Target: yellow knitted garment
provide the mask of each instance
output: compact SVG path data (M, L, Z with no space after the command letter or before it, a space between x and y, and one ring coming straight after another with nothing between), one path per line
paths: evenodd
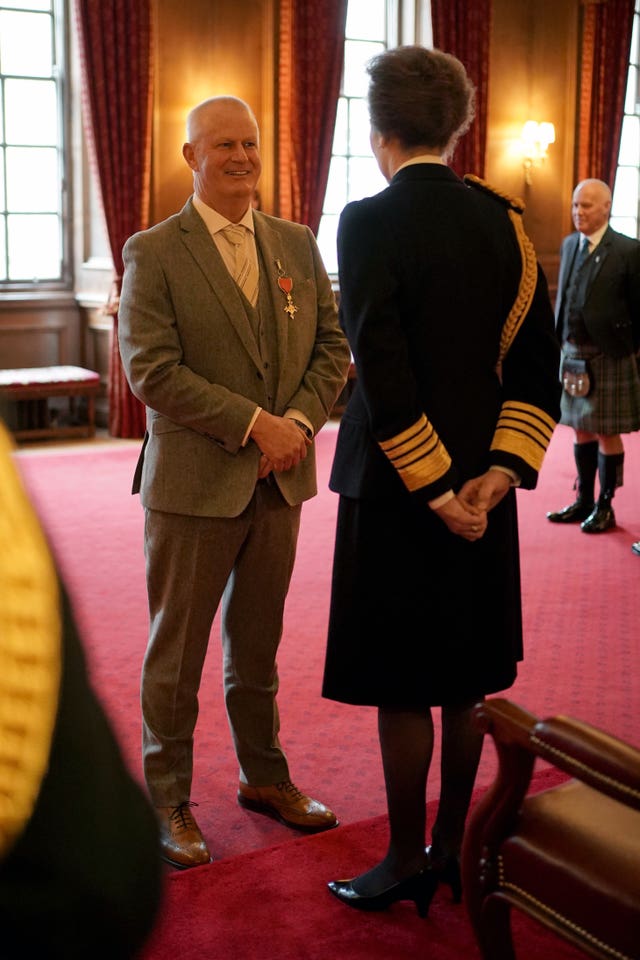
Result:
M57 708L61 668L61 629L58 582L54 564L39 522L22 484L12 456L13 444L5 428L0 422L0 858L5 856L31 816L48 763Z

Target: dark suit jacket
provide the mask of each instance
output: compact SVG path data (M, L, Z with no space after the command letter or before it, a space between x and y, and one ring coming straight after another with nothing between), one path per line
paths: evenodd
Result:
M588 273L583 303L579 304L586 329L591 340L606 355L616 358L627 356L637 351L640 345L640 242L608 228L587 262ZM562 312L567 291L568 282L579 245L580 233L574 232L562 241L556 309L556 322L558 337L562 337Z

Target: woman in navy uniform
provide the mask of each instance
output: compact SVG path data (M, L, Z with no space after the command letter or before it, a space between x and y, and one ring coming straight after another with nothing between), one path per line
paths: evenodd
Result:
M385 51L368 64L372 149L389 186L375 196L348 204L341 216L338 235L341 322L349 340L357 372L356 386L341 420L330 487L340 494L323 696L334 700L377 707L379 736L387 795L390 839L384 860L359 877L331 882L328 888L344 902L359 909L380 910L399 899L412 899L424 915L439 879L450 884L456 900L460 898L459 853L483 738L472 722L472 706L486 695L512 686L523 651L516 486L533 489L559 413L559 351L546 281L522 226L522 206L473 177L461 181L445 163L473 116L474 90L460 61L441 51L411 46ZM434 739L433 706L442 710L442 789L430 846L425 853L425 796Z

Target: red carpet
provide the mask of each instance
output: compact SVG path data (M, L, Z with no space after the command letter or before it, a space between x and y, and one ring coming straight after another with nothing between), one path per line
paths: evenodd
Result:
M452 904L447 887L438 889L426 920L418 917L413 902L403 902L382 913L365 914L341 905L326 889L326 881L365 870L384 853L386 841L385 818L379 817L313 837L300 839L169 877L164 914L140 960L250 960L333 960L340 957L350 960L463 960L480 960L463 906ZM544 932L539 926L514 913L513 931L518 960L583 960L583 954Z
M218 862L191 872L168 875L165 921L146 960L206 958L330 958L341 952L352 960L403 959L423 948L431 958L475 957L463 914L439 893L426 923L406 903L381 916L360 915L339 905L325 889L326 881L370 866L384 846L384 793L376 740L375 711L322 701L320 691L336 499L326 488L335 435L333 423L318 437L320 493L304 507L297 563L288 603L280 658L282 738L296 783L335 808L343 826L325 835L298 839L283 825L238 808L235 798L237 772L221 696L218 628L214 631L203 683L196 745L193 799L200 804L195 813ZM574 475L571 431L557 428L536 491L519 493L526 655L516 684L506 695L536 714L568 713L640 745L639 593L640 559L630 553L631 542L640 538L640 435L626 437L625 484L615 498L618 529L596 537L546 522L545 512L571 502ZM134 772L140 773L138 679L148 631L142 548L142 509L129 492L138 443L113 442L18 452L17 461L57 553L76 606L95 682ZM493 750L487 745L478 779L479 790L488 784L495 768ZM574 957L547 949L518 955L518 960ZM429 784L429 799L438 796L439 776L436 756ZM530 951L535 951L537 933L523 935Z

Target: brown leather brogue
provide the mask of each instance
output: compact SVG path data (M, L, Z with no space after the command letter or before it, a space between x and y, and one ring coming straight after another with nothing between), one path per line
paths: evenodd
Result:
M190 801L185 801L176 806L165 806L156 808L160 829L161 856L164 861L179 869L184 869L205 864L211 862L212 858L202 834L190 809L194 804Z
M244 808L269 816L294 829L310 833L323 831L337 826L338 822L334 813L321 803L303 794L291 781L287 780L270 786L253 787L240 781L238 792L238 803Z

